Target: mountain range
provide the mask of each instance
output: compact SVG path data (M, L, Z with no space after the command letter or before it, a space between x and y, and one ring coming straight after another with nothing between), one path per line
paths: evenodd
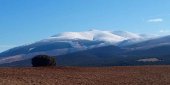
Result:
M139 34L123 31L110 31L92 30L88 30L90 31L80 32L70 32L60 33L56 35L54 35L50 37L36 42L31 44L19 46L0 53L0 66L31 66L31 58L37 55L45 55L56 56L58 65L67 66L107 66L134 65L145 65L166 64L170 64L170 58L167 56L170 56L170 36L168 35L164 36L160 36L151 34Z

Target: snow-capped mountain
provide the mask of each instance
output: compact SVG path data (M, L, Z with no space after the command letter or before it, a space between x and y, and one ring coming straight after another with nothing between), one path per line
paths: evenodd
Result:
M28 45L25 45L13 48L8 50L1 53L0 54L0 64L3 63L7 63L22 60L32 58L33 56L42 54L56 56L71 53L84 50L100 47L105 46L112 45L119 46L124 45L122 46L133 45L131 44L142 42L142 41L150 39L151 38L146 38L146 36L144 36L144 37L139 34L131 33L132 32L116 31L110 31L92 30L88 30L90 31L80 32L68 32L60 33L56 35L50 37L39 41Z

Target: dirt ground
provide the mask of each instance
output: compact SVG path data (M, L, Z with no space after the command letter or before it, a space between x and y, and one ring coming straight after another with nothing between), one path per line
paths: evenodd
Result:
M127 67L123 66L125 67L99 67L101 68L93 67L50 67L42 68L44 67L36 68L0 68L0 85L170 85L170 66L131 66Z

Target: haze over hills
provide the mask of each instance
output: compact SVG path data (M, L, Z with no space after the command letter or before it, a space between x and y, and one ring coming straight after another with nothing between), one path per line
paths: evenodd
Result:
M170 52L170 37L168 36L159 36L144 34L139 34L123 31L110 31L92 30L88 30L90 31L80 32L67 32L58 34L34 43L13 48L8 50L1 53L0 54L0 64L2 64L2 66L10 66L11 64L15 66L23 64L23 61L29 61L33 57L36 55L40 55L41 54L46 55L57 56L58 61L57 59L59 65L63 65L70 66L68 65L79 66L102 66L123 65L131 65L152 64L170 64L170 63L166 63L169 61L168 55L170 55L169 50ZM157 59L157 61L145 62L144 60L143 62L139 59ZM24 64L29 66L30 62L29 62L29 64Z

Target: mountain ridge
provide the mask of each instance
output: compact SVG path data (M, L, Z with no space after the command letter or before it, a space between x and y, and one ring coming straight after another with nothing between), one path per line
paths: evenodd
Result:
M90 51L87 50L96 49L94 48L99 49L103 47L104 48L108 46L114 46L118 48L125 49L127 49L125 51L119 50L122 55L117 55L118 56L127 56L139 51L141 54L141 52L145 52L146 48L151 47L154 45L153 48L157 49L156 47L161 44L164 46L164 43L170 43L170 41L166 39L170 39L169 36L162 36L164 37L158 36L153 36L151 37L150 35L144 34L146 36L142 36L142 34L130 33L132 32L120 31L107 31L93 30L89 30L91 31L79 32L66 32L55 35L50 37L31 44L21 46L10 49L1 53L0 54L0 64L14 62L27 59L31 59L33 56L42 54L43 55L57 56L71 54L76 52L87 51L86 53ZM148 44L148 42L153 42L150 44ZM108 55L109 57L109 54L105 54L106 56ZM96 55L100 56L101 55L95 54ZM113 53L113 55L116 55L116 54ZM107 51L109 50L105 50L103 51ZM162 49L161 47L158 48ZM99 54L101 53L99 52L98 52Z

